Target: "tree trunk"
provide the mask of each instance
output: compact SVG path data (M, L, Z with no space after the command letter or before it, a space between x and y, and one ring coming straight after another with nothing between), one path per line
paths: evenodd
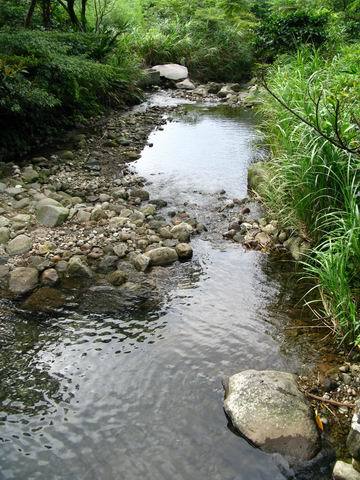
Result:
M81 30L82 30L81 25L81 24L78 19L74 8L75 0L67 0L67 9L69 16L71 22L76 29Z
M36 6L37 0L31 0L31 1L27 14L24 25L28 29L31 25L34 12Z
M51 0L42 0L42 10L43 26L47 29L49 29L51 26Z
M85 31L87 30L87 23L86 14L87 0L81 0L81 20L82 30Z
M77 30L82 30L82 27L80 22L77 16L74 8L75 0L57 0L60 5L65 9L73 26Z

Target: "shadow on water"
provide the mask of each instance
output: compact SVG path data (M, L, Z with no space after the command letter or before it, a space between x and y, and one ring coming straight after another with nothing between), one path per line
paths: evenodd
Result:
M127 293L101 285L77 296L71 289L63 306L54 313L35 314L4 303L0 321L1 407L1 477L7 480L18 479L136 480L140 478L162 480L279 480L283 478L271 457L253 448L229 430L222 407L223 391L220 378L246 368L267 368L295 370L299 367L298 355L290 353L284 355L276 332L279 326L288 321L291 296L283 297L284 288L279 280L272 276L267 257L257 252L246 252L239 246L210 237L197 237L193 242L195 254L193 261L152 272L155 288L144 292ZM187 208L207 222L217 221L214 206L218 190L225 188L230 195L240 197L246 195L246 169L255 154L251 142L255 139L254 120L248 112L193 106L151 136L154 148L146 147L135 169L153 183L149 187L153 196L169 199L172 206Z

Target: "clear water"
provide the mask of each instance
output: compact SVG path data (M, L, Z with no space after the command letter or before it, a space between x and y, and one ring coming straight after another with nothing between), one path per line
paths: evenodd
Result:
M194 201L193 193L213 194L224 189L230 197L244 197L247 193L247 168L253 156L252 142L255 138L254 126L251 112L235 110L224 107L188 107L184 115L167 124L165 130L155 131L150 137L149 142L154 143L154 147L145 147L141 161L136 165L139 172L147 178L161 177L156 179L156 188L161 187L161 196L171 200L176 196L176 201Z
M209 225L208 234L193 241L195 255L192 262L171 266L156 277L162 295L142 297L124 304L111 290L99 289L81 296L70 295L65 309L55 315L43 315L14 310L14 306L2 304L0 329L1 401L0 422L0 477L4 479L149 480L277 480L282 478L271 457L253 448L229 429L222 407L223 393L221 378L247 368L296 369L297 357L282 354L275 332L276 326L288 320L285 290L268 273L268 258L256 252L245 252L240 246L222 241L215 227L219 215L214 209L220 189L225 188L230 196L243 197L246 193L246 168L255 154L251 139L255 139L254 121L250 114L221 108L190 107L188 113L153 133L150 139L154 147L147 147L134 168L153 183L149 187L154 196L168 199L179 208L183 203Z

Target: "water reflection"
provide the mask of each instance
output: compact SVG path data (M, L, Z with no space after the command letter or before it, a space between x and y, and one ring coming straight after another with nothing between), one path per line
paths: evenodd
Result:
M136 168L142 176L149 177L156 176L157 188L161 187L161 196L166 199L173 200L175 191L179 201L189 200L189 191L194 195L194 190L201 194L211 194L226 188L228 195L242 197L247 195L247 168L253 156L252 143L256 138L253 115L249 112L229 108L224 106L208 107L187 106L182 115L173 117L175 121L167 124L164 130L156 130L151 135L149 141L154 147L146 146L141 158L136 164ZM190 200L194 200L193 195Z
M142 342L153 343L163 337L160 331L166 325L161 318L162 303L160 297L155 298L149 292L136 295L136 303L134 295L126 298L126 292L107 287L81 292L81 305L74 311L64 309L60 314L40 314L18 309L13 304L13 309L17 314L6 312L2 314L0 325L0 359L2 383L0 392L1 408L1 419L9 421L9 415L20 414L26 415L43 414L53 403L61 400L70 401L66 397L66 391L63 387L64 376L56 373L50 376L49 372L55 356L63 353L55 353L58 346L62 349L78 350L82 358L91 350L102 351L102 345L112 343L114 353L130 353L133 349L137 349ZM72 304L73 308L78 305L76 295Z
M3 443L0 455L3 477L8 480L17 479L99 479L216 480L278 480L282 478L271 457L255 449L229 431L222 407L223 392L220 378L246 368L296 368L297 358L283 356L272 332L276 317L269 307L280 291L280 284L269 280L264 273L265 257L256 252L246 252L238 246L198 238L194 242L194 261L149 274L147 288L133 287L123 291L101 285L78 294L69 288L62 306L56 313L36 315L30 311L21 311L2 319L1 358L3 389L1 437ZM215 213L208 207L213 201L213 193L224 186L232 195L241 196L246 190L246 165L251 159L250 139L254 134L252 121L248 114L202 109L199 114L191 112L188 119L166 125L165 130L154 133L154 149L146 149L137 169L148 178L155 172L152 192L170 197L179 206L182 201L194 203L193 189L201 190L203 202L198 204L197 213L209 218Z

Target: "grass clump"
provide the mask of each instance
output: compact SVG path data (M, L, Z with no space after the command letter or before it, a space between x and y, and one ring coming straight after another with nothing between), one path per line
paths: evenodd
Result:
M360 345L360 217L359 213L360 159L360 133L358 120L360 116L360 44L355 43L341 48L335 56L329 59L312 49L302 49L296 55L283 57L271 68L268 77L268 86L271 93L264 96L263 112L267 119L265 127L268 133L273 155L271 163L271 180L267 183L265 199L269 206L279 215L279 205L283 206L280 213L285 224L296 225L299 230L312 239L314 247L312 254L305 263L305 269L316 282L324 310L323 315L332 325L342 340Z

